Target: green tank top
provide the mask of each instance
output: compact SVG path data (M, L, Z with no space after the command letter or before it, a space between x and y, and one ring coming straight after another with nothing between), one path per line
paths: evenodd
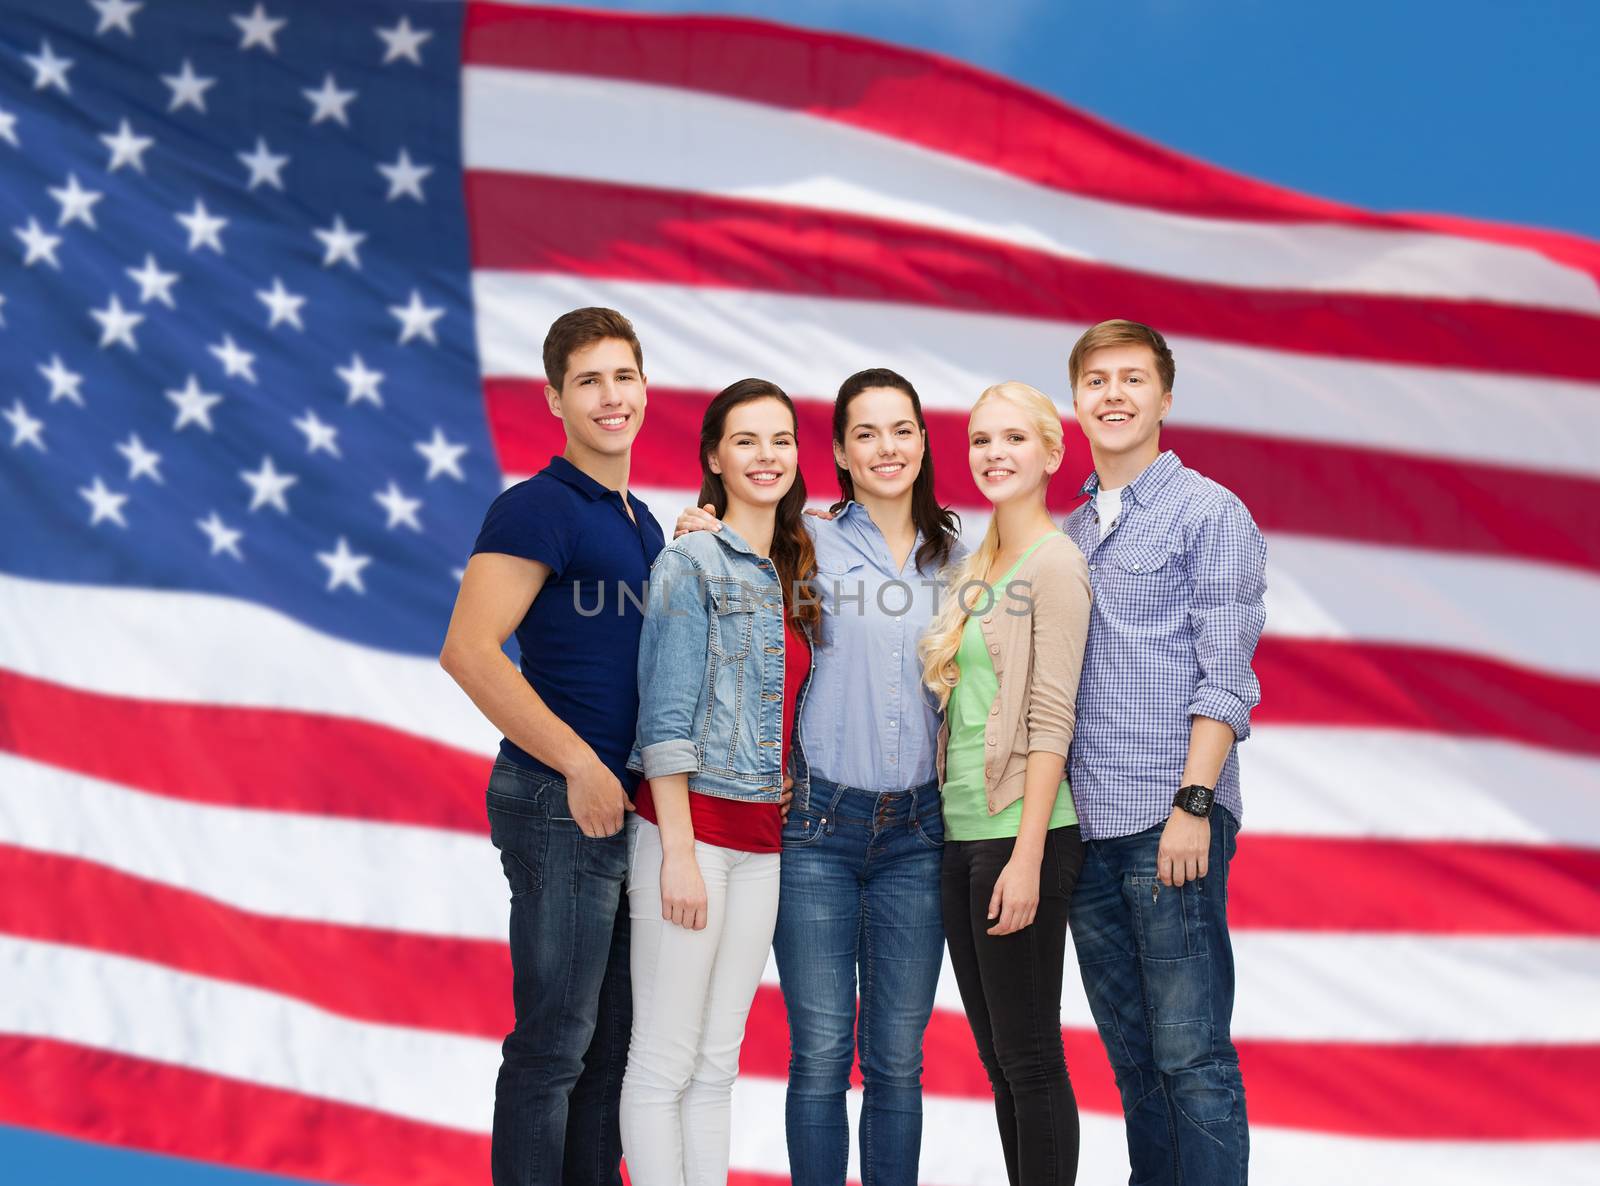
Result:
M946 839L961 841L1015 837L1019 834L1023 802L1020 798L995 815L989 814L984 773L985 727L1000 688L977 616L967 617L956 658L961 680L951 692L947 710L949 729L942 794ZM1073 825L1077 822L1068 782L1063 778L1048 825L1052 829ZM1046 536L1030 547L993 587L1003 591L1023 562L1050 536Z

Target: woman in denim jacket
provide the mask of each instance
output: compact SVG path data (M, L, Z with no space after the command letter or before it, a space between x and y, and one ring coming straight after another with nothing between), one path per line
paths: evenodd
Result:
M729 1162L731 1097L748 1012L765 965L778 909L783 769L796 697L810 665L809 636L821 615L814 601L795 594L814 573L814 550L800 518L806 494L799 472L794 405L781 389L763 379L745 379L719 393L705 412L700 438L701 496L727 523L722 531L681 537L661 553L652 569L639 655L640 716L630 767L646 775L630 825L628 883L634 1023L621 1101L621 1138L635 1186L722 1186Z
M865 1089L859 1135L862 1186L915 1186L922 1126L922 1047L942 963L940 856L943 833L934 758L940 720L933 697L922 686L918 641L934 614L939 571L962 556L955 517L938 505L920 400L905 377L877 367L845 379L833 408L832 443L841 495L831 518L807 517L817 555L816 593L824 613L811 676L801 694L797 737L790 763L795 799L783 832L782 892L774 948L790 1025L792 1052L786 1104L786 1136L794 1186L844 1186L850 1139L846 1105L851 1069L859 1053ZM679 531L716 526L701 510L684 512Z

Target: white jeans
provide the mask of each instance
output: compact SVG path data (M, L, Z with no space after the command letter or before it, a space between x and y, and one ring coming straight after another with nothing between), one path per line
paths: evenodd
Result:
M662 919L660 881L662 853L659 828L647 821L630 816L628 891L634 1019L628 1062L621 1095L621 1134L629 1175L635 1186L725 1186L729 1164L731 1095L748 1013L770 951L778 907L780 855L776 853L748 853L696 842L696 856L707 891L707 926L695 932Z

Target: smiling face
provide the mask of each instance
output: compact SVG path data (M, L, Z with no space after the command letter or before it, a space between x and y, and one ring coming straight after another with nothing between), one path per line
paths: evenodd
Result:
M560 390L548 385L545 390L549 409L563 420L569 445L591 454L613 457L627 454L642 424L647 400L645 381L631 347L621 339L605 338L571 352Z
M1163 390L1153 351L1145 345L1123 344L1096 349L1085 356L1073 394L1075 415L1100 466L1102 458L1153 460L1159 452L1159 429L1170 409L1172 394Z
M1046 443L1032 415L1017 404L1001 396L982 400L969 419L969 466L978 489L996 506L1018 498L1035 497L1062 463L1063 451L1059 445L1053 448Z
M918 425L911 397L896 388L877 387L865 389L850 399L843 444L834 443L835 463L849 472L856 496L892 500L907 495L921 470L926 447L926 434Z
M727 412L720 441L707 460L713 473L720 475L729 500L762 507L775 507L793 485L798 471L798 455L794 420L783 402L775 398L758 398L737 405Z

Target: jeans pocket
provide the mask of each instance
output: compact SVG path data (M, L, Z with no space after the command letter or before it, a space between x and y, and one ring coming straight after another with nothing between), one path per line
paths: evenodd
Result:
M1179 887L1165 885L1155 876L1135 876L1128 879L1141 952L1148 960L1175 960L1205 955L1208 949L1203 917L1204 880L1190 881Z
M579 846L579 869L586 874L620 882L624 881L628 868L630 851L628 829L625 823L623 828L608 836L593 838L579 832L577 842Z
M545 817L530 813L527 800L513 799L490 792L488 806L491 840L500 854L502 866L513 899L537 892L543 885L549 839L549 825Z
M783 848L788 849L805 847L813 845L822 837L827 829L828 818L811 810L792 807L782 827L781 837Z
M945 836L944 823L941 810L934 810L930 812L921 812L911 820L910 831L918 841L932 851L940 851L944 848Z

